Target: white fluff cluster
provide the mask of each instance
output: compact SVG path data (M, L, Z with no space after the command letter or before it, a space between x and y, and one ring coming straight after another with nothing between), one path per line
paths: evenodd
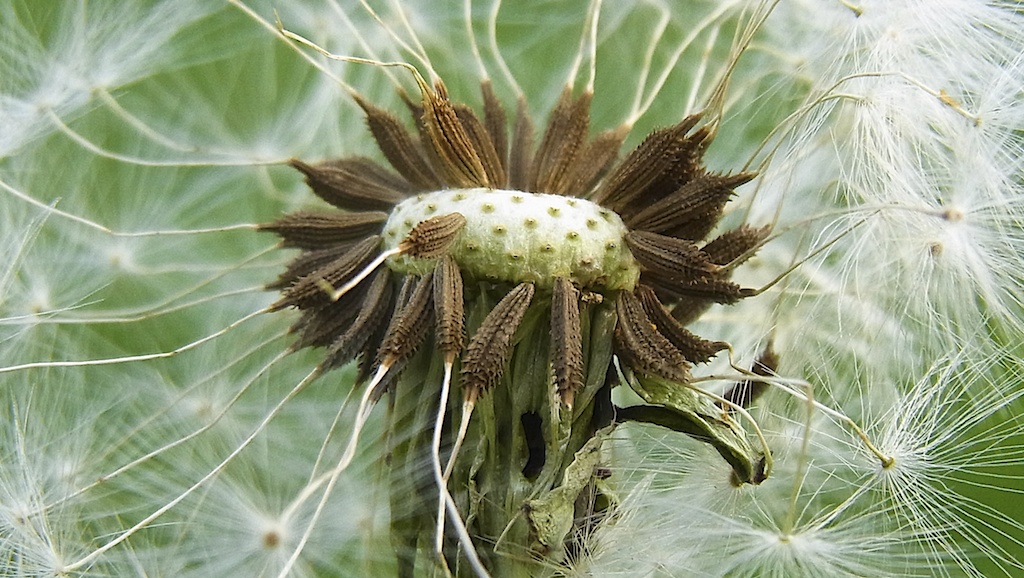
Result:
M749 215L777 216L779 237L763 249L755 279L765 281L799 256L825 251L787 276L773 299L746 301L720 319L722 332L742 331L739 319L758 319L763 331L730 338L748 352L770 339L782 359L781 376L805 379L815 398L861 423L874 444L894 461L885 468L835 415L768 393L757 412L778 458L775 476L757 488L730 490L724 486L725 473L712 471L679 439L630 430L624 437L624 455L639 449L623 517L610 523L595 545L593 566L601 575L780 576L1015 576L1024 569L1024 512L1015 504L1021 490L1022 426L1017 418L1022 394L1020 345L1024 268L1024 91L1024 17L1015 3L965 1L923 2L783 2L766 19L751 69L739 68L734 83L754 99L735 103L736 127L750 129L774 99L798 102L764 148L761 183Z

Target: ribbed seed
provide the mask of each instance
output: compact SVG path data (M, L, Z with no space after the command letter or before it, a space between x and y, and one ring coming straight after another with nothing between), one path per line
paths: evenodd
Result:
M501 167L501 174L504 175L504 180L494 184L500 188L508 188L507 164L508 152L508 133L507 116L504 108L493 91L493 87L488 79L481 82L481 89L484 108L484 124L489 135Z
M417 277L410 275L403 276L403 281L394 300L392 311L387 326L384 331L384 336L393 333L404 309L409 302L416 287L418 281ZM380 366L384 360L379 350L373 360L373 366Z
M465 340L463 285L461 273L454 259L448 255L439 259L434 271L433 283L434 307L436 322L436 347L446 356L457 356L461 351Z
M653 289L642 284L634 291L648 317L660 333L668 339L683 355L689 361L695 363L706 363L718 352L729 347L727 343L711 341L700 338L687 330L674 318L657 297Z
M722 234L706 244L702 249L713 263L722 266L730 264L741 257L750 258L752 249L758 246L766 238L770 231L770 226L756 228L744 225Z
M468 138L472 149L476 151L481 163L488 182L495 188L507 181L502 162L499 157L495 146L487 129L471 108L463 104L454 104L453 108Z
M355 245L341 257L301 278L285 291L283 298L271 307L275 310L290 306L304 308L313 304L327 302L329 297L323 290L324 283L334 286L341 286L357 274L371 260L374 253L379 250L380 243L382 239L378 234L363 240Z
M373 335L377 333L380 325L385 323L386 317L391 308L393 289L390 277L390 271L383 269L376 272L369 286L358 315L345 332L332 343L326 353L324 362L320 365L326 369L337 367L351 361L362 350Z
M457 235L466 224L466 219L461 213L450 213L422 221L409 232L400 245L404 253L413 257L424 259L431 259L443 255L454 241Z
M540 191L551 194L566 194L570 186L569 178L573 168L586 144L590 119L589 110L592 97L592 92L584 92L577 100L572 98L571 89L567 87L563 91L558 103L549 118L547 127L536 154L529 190Z
M434 91L430 91L423 95L423 120L425 132L433 151L440 166L436 167L442 173L446 186L454 188L489 187L493 184L488 180L486 172L478 153L474 148L471 140L459 119L454 107L448 98L447 90L439 80Z
M673 317L680 325L685 327L699 319L715 302L711 299L689 296L684 296L659 289L654 283L650 283L652 288L656 289L660 301L673 303L671 313ZM644 282L650 282L646 278Z
M554 281L551 305L551 321L550 325L552 360L555 386L565 404L571 406L576 392L583 386L583 358L579 303L579 292L567 278L559 277Z
M420 277L408 301L400 311L394 314L398 318L391 323L376 356L385 363L392 363L405 360L412 355L422 343L430 326L432 311L433 274L429 273Z
M629 132L623 130L613 130L600 133L586 145L567 177L567 187L563 195L587 198L597 184L610 170L617 159L621 144Z
M299 337L294 345L296 349L307 347L326 347L345 331L357 316L360 310L367 291L365 286L360 286L346 294L336 302L332 302L306 309L299 321L295 323L291 329L292 333L298 333Z
M356 96L356 100L365 113L368 126L381 151L394 168L413 185L413 192L438 189L443 183L432 167L423 152L421 144L394 115Z
M301 278L343 257L355 243L345 243L321 250L305 251L295 258L277 280L267 285L267 289L285 289Z
M631 231L626 236L626 240L634 257L646 270L668 279L682 282L714 274L718 269L698 246L690 241L642 231Z
M717 221L718 213L733 193L732 189L754 178L755 173L741 173L734 175L722 175L706 174L686 183L673 193L657 201L635 214L624 219L632 229L668 234L693 240L702 238ZM680 229L687 229L686 234L681 234Z
M725 279L707 278L701 278L683 283L679 283L655 274L649 274L644 277L644 282L657 290L675 296L685 297L711 301L716 303L727 304L734 303L748 295L748 290L742 288L738 285ZM681 317L674 315L677 319Z
M379 233L388 217L387 213L377 211L348 213L333 212L331 213L300 211L285 216L269 224L261 225L258 230L275 232L282 238L284 246L314 250L360 239L366 236Z
M597 191L593 200L612 210L621 213L634 199L650 197L651 188L658 189L660 184L666 181L681 183L679 167L679 157L692 147L686 135L700 120L700 115L691 115L674 126L654 131L643 140L640 145L627 156L609 176L601 189Z
M528 308L534 294L534 286L529 283L521 283L513 289L491 310L475 333L462 358L462 384L467 393L473 395L487 390L496 385L502 376L511 355L513 338Z
M673 346L655 327L648 318L636 297L630 291L620 291L616 301L617 322L614 334L615 338L616 353L623 357L629 367L642 374L658 376L679 383L689 382L688 365L682 353Z
M532 147L534 129L525 100L522 96L518 99L515 123L509 157L508 175L509 179L509 187L516 190L529 191L530 172L533 161Z
M350 211L379 210L388 211L398 203L405 199L412 188L406 180L392 173L374 161L366 158L355 157L336 160L310 165L296 159L289 160L289 164L304 174L308 184L319 197L334 206Z

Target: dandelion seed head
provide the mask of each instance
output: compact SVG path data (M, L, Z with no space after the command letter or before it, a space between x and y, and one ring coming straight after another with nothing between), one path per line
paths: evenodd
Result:
M326 71L415 128L394 88L419 99L406 71L299 57L293 49L231 8L187 8L168 1L126 11L79 3L53 11L18 2L0 9L1 90L0 179L37 202L4 197L28 210L28 219L4 212L0 235L13 247L0 271L3 373L5 406L15 398L33 420L62 437L29 435L23 445L31 463L8 460L13 441L0 443L0 489L16 509L1 515L0 574L52 576L71 566L82 575L278 575L308 529L310 536L289 575L394 574L388 517L413 515L430 480L388 472L429 472L433 460L422 452L396 468L396 449L416 440L379 408L369 420L355 461L330 492L310 481L333 467L351 410L334 415L355 381L355 367L322 376L277 410L270 410L323 356L304 350L282 358L290 313L267 315L179 354L176 349L270 303L261 286L287 266L269 238L245 228L287 212L323 209L284 166L225 168L216 164L364 154L383 162L367 141L359 109ZM1014 416L1020 373L1009 359L964 348L964 343L1013 342L1020 322L1021 28L1018 10L1007 2L779 2L734 71L708 168L737 171L748 161L762 175L723 210L722 225L695 244L745 222L774 224L777 235L732 277L739 287L761 287L815 249L839 240L760 297L712 309L687 328L734 346L694 373L730 376L707 387L717 392L770 341L780 354L779 383L801 383L820 402L853 418L894 461L883 468L835 415L816 412L772 388L750 408L776 457L773 476L757 487L729 483L735 473L714 448L646 424L619 426L598 462L600 494L619 503L580 512L565 574L719 576L1016 575L1020 570L1020 518L1013 504L1022 430ZM502 101L524 92L531 116L544 118L565 86L574 55L582 57L574 95L587 83L589 48L580 37L583 11L543 2L527 15L503 6L496 20L498 55L488 48L489 5L475 2L470 23L455 8L379 4L384 29L361 6L280 6L281 23L336 53L411 62L429 77L430 64L449 84L452 99L482 111L473 81L486 68ZM721 74L742 8L770 8L770 3L599 4L593 127L599 130L629 120L637 128L621 151L626 154L652 127L668 126L699 107ZM549 316L555 292L538 282L517 334L494 330L523 353L506 364L511 374L554 350L546 330L578 315L566 306ZM399 362L420 378L393 415L431 430L441 374L428 330L422 355ZM566 242L586 243L605 224L584 220L534 247L503 246L502 260L527 263L538 254L566 255ZM466 313L468 339L509 287L478 274L465 285L480 303ZM554 216L542 210L521 224L492 222L493 235L464 248L467 253L545 227ZM169 356L99 367L8 369L39 360L95 361L153 351ZM586 315L617 300L588 281L561 291ZM622 308L640 320L621 341L643 342L666 326L632 301ZM502 527L480 531L483 556L523 555ZM220 227L229 223L243 230L126 239L106 232ZM478 399L474 424L495 419L499 384ZM314 495L285 516L292 499L315 488L328 496L318 521ZM627 104L653 88L658 98L637 117ZM629 237L600 238L603 250L633 251ZM479 444L469 443L456 465L479 467ZM473 29L482 50L482 67L466 47L465 28ZM513 198L468 219L520 211ZM964 350L964 364L929 365L949 350ZM604 271L599 256L578 255L579 271ZM539 368L571 382L578 363ZM483 489L473 518L501 501ZM440 460L446 458L456 418L444 424ZM537 449L501 443L519 457L537 457ZM172 504L170 510L134 530L133 523ZM551 413L530 407L547 433ZM511 82L495 65L504 57L514 70ZM585 386L571 399L577 409L588 405ZM501 471L515 477L525 468L512 461ZM449 408L462 401L456 378ZM401 495L384 507L389 484ZM384 302L399 302L397 283ZM515 412L510 427L528 428ZM501 366L488 351L485 368Z

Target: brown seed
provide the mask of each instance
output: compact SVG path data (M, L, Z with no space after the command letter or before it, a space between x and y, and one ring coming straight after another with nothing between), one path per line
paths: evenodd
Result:
M493 91L493 87L488 79L481 82L481 89L484 107L484 124L489 135L501 167L501 174L506 175L503 181L495 183L495 186L503 188L508 187L507 171L508 147L508 135L507 116L504 108Z
M461 123L455 108L449 99L445 85L438 80L433 91L428 91L423 94L423 124L428 145L435 155L437 163L436 169L440 172L446 185L453 188L492 187L486 171L472 140Z
M701 150L698 142L686 136L700 119L700 115L690 115L674 126L654 131L619 164L591 199L622 215L628 214L627 209L638 199L646 199L644 206L661 198L695 175L687 173L697 171Z
M690 378L687 363L682 353L665 338L650 321L637 298L630 291L620 291L616 300L616 309L617 321L614 334L616 353L637 373L658 376L679 383L687 383Z
M592 92L585 92L577 99L573 100L570 87L566 87L549 118L546 131L537 150L528 190L554 194L566 194L570 187L573 168L586 144L589 128L590 117L589 112L592 96Z
M463 283L461 273L454 259L448 255L439 259L434 272L434 307L436 320L436 346L445 356L453 358L461 352L465 337L464 316Z
M634 257L644 269L665 279L683 283L714 274L718 269L702 251L693 242L663 235L641 231L630 231L626 236L626 240Z
M419 278L413 291L408 301L400 310L396 312L378 351L377 357L384 363L389 365L408 359L422 343L430 326L432 314L433 273L429 273Z
M479 119L471 108L463 104L454 104L454 110L468 137L472 148L476 151L485 172L487 181L491 187L501 187L507 181L502 162L498 155L496 148L486 127Z
M715 302L710 299L700 297L684 296L659 289L655 284L651 283L652 287L656 292L660 302L670 304L672 317L682 326L686 326L700 318ZM644 279L645 282L649 282L649 279Z
M613 130L602 132L589 142L580 154L578 160L572 167L566 178L567 186L564 195L587 198L600 181L608 172L616 160L623 141L629 132L623 130Z
M300 319L291 328L292 333L298 333L299 337L293 346L296 350L305 347L326 347L345 331L358 315L366 295L366 286L361 285L337 301L306 309Z
M326 370L340 366L354 359L359 352L365 349L366 345L382 324L386 323L387 312L391 310L393 291L390 271L385 268L376 272L368 288L359 313L343 334L333 341L325 354L325 358L320 367Z
M418 279L410 274L403 277L403 284L399 289L397 295L393 300L393 305L388 324L384 329L378 343L382 345L384 336L393 333L401 317L401 313L409 302L418 283ZM384 361L379 347L372 359L362 358L360 365L359 384L374 373ZM386 388L393 382L393 378L400 372L401 362L391 366L394 371L389 372L382 381L382 388Z
M702 339L685 329L671 314L660 301L652 288L642 284L636 288L635 293L648 317L660 333L666 337L683 355L689 362L698 363L706 363L718 352L729 347L727 343Z
M749 258L752 254L752 250L762 243L771 231L770 226L755 228L744 225L724 233L706 244L702 249L713 263L723 266L731 264L740 257Z
M535 289L532 283L521 283L510 291L489 313L475 333L462 358L462 384L467 396L474 396L493 387L501 379L512 352L513 338L531 302Z
M509 155L509 165L508 174L510 187L516 190L529 191L530 174L533 161L533 126L524 97L520 96L517 102L517 107L515 125L513 131L513 138Z
M696 299L698 305L702 306L701 301L707 301L724 304L731 304L747 296L749 291L730 281L723 279L709 277L692 280L685 283L679 283L652 273L644 275L644 282L659 292L675 297L689 298ZM674 315L678 320L681 316Z
M432 259L443 255L448 249L466 223L466 219L461 213L450 213L422 221L411 230L399 246L404 253L417 258Z
M341 257L299 279L284 292L284 296L272 306L273 311L294 305L302 309L315 304L322 304L329 301L329 296L323 289L324 283L334 286L342 285L357 274L371 261L374 254L378 251L382 238L377 234L356 244Z
M579 292L566 278L557 277L554 282L551 305L551 320L550 325L552 361L554 376L554 383L564 403L568 406L572 406L574 395L583 385L583 360L581 326L579 304Z
M421 144L405 127L399 120L390 113L356 96L356 101L365 112L367 123L378 146L391 165L407 180L413 185L411 192L415 192L440 189L442 181L433 168L424 152Z
M337 207L350 211L380 210L389 211L398 203L402 201L413 188L406 180L392 173L374 161L366 158L354 157L310 165L294 158L289 163L306 176L307 183L320 198Z
M354 243L344 243L325 249L303 252L295 258L277 280L267 285L267 289L283 289L291 285L300 278L305 276L317 270L342 257L350 250Z
M722 208L733 193L732 189L754 178L755 173L740 173L735 175L724 175L706 174L687 182L672 193L647 205L633 215L623 215L624 220L631 229L661 233L692 240L703 238L717 222Z
M334 212L330 213L321 212L299 211L285 216L271 223L259 226L259 230L275 232L282 237L284 246L318 250L329 246L358 240L369 235L378 234L388 217L387 213L377 211L349 213Z

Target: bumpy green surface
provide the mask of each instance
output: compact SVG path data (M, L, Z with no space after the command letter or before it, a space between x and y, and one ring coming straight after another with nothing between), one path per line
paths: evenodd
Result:
M639 267L623 240L628 230L617 214L586 200L554 195L505 190L476 188L446 190L422 194L401 203L394 210L384 228L386 249L395 248L416 224L431 217L457 212L467 217L467 223L450 250L465 275L476 278L518 282L533 282L542 287L549 287L556 276L566 277L581 286L597 290L633 289L639 276ZM433 267L432 262L407 256L397 256L387 262L393 270L403 273L424 273Z

